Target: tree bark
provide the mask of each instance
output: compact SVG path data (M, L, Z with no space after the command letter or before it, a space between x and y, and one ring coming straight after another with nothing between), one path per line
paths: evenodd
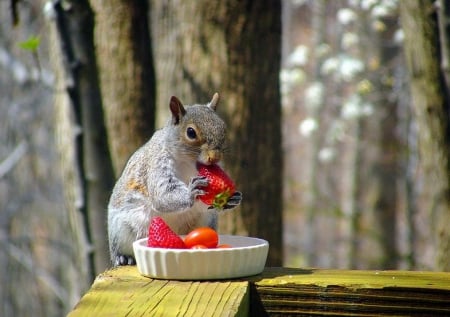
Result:
M185 103L198 102L207 103L216 90L220 93L222 101L219 109L228 124L230 144L225 164L245 197L241 208L221 217L221 229L233 233L247 234L267 239L271 245L267 265L281 265L283 257L282 240L282 195L281 110L279 88L279 76L281 53L281 1L241 1L229 0L220 2L202 1L153 1L155 26L156 56L158 62L158 96L161 103L166 109L170 95L178 95Z
M307 116L317 122L319 128L308 138L308 150L306 178L306 185L304 197L306 225L305 226L305 241L307 264L311 266L317 265L317 219L315 215L318 209L318 175L319 167L318 154L321 148L322 138L319 133L321 122L321 114L324 106L323 101L319 104L311 107L306 106ZM321 44L326 42L325 34L326 24L326 16L325 12L326 6L326 1L320 0L312 3L312 19L311 23L313 32L313 46L318 48ZM312 84L323 83L324 78L320 70L324 59L318 54L313 54L313 67L314 71Z
M106 129L103 123L103 114L93 40L93 30L94 26L93 13L87 1L81 1L71 2L71 6L65 7L59 1L55 3L56 17L56 25L60 41L65 71L65 83L71 106L75 125L75 165L79 188L79 197L75 203L79 211L83 215L87 241L89 245L87 249L89 262L91 279L109 266L109 260L105 222L106 216L106 207L114 179L107 141Z
M95 36L96 50L100 72L101 88L107 128L112 158L116 175L120 174L126 162L132 153L149 139L154 130L155 114L155 75L153 65L152 47L148 19L148 6L147 1L133 0L114 0L110 1L100 0L91 0L96 16Z
M224 4L202 0L198 1L181 1L177 0L163 1L153 0L151 4L152 10L152 31L154 41L157 79L158 84L157 99L158 110L157 119L157 126L164 125L169 115L169 100L172 95L176 95L183 102L187 104L198 103L207 103L215 92L219 92L221 99L218 112L225 113L228 96L224 93L223 76L228 63L223 29L217 17L223 13Z
M235 156L231 166L244 193L245 200L242 209L243 223L250 236L257 236L269 240L271 244L268 261L269 266L279 266L283 259L282 236L282 172L283 166L281 142L281 101L279 89L279 76L281 56L281 3L277 1L231 1L226 16L225 38L229 63L228 71L225 80L229 93L229 101L232 106L228 112L231 129L231 149Z
M399 47L393 41L394 33L397 29L397 19L386 17L382 21L387 28L378 34L371 34L377 36L377 40L371 40L376 45L370 49L376 54L382 66L379 72L375 73L371 80L377 89L377 97L375 103L374 125L377 136L376 145L376 160L373 166L374 173L371 181L374 187L374 213L373 218L378 225L379 235L379 243L382 250L382 257L380 263L382 269L397 269L398 251L397 245L399 240L397 221L398 215L398 188L400 151L402 147L397 130L399 125L398 111L398 100L392 97L394 87L382 78L395 78L395 58L399 56Z
M407 64L410 74L410 82L414 112L418 123L419 133L418 137L420 158L420 165L424 178L421 208L425 208L429 213L433 223L432 230L437 248L436 261L436 269L446 271L450 270L450 146L449 119L449 100L448 91L440 65L441 54L439 42L439 36L435 11L434 2L425 0L416 1L404 1L400 2L402 24L405 35L405 53Z

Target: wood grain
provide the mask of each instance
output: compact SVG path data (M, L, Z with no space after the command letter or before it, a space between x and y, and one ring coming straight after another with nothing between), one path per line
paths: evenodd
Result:
M450 273L438 272L386 271L333 270L311 269L268 268L260 275L242 279L211 281L173 281L152 279L141 276L134 265L110 270L98 276L91 288L69 315L70 317L83 316L258 316L409 316L450 316Z
M98 276L90 290L85 295L68 316L72 317L81 316L196 316L248 316L249 299L248 292L248 282L244 281L172 281L152 279L141 276L134 265L129 267L122 267L108 271Z

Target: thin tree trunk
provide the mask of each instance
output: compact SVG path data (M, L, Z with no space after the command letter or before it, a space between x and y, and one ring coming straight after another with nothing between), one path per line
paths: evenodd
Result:
M450 86L450 3L444 0L440 0L436 3L439 5L438 16L438 22L439 34L441 53L441 67L443 75L445 80L447 93Z
M343 221L347 223L348 233L348 240L346 241L348 244L347 263L347 267L353 269L357 268L358 264L359 247L361 238L360 234L361 228L360 219L361 221L360 196L360 174L362 163L361 150L362 128L362 118L356 118L351 124L351 136L352 140L350 144L348 168L346 176L347 178L347 194L344 200L343 210L345 217Z
M393 269L397 268L398 253L397 248L398 235L397 234L397 216L398 190L397 183L399 171L399 153L401 146L397 130L398 128L398 117L397 100L393 100L390 92L392 88L389 84L384 83L378 77L372 81L377 84L377 89L381 98L377 99L375 107L377 110L378 116L377 120L379 137L377 149L377 161L374 167L374 178L377 188L375 195L374 212L374 218L378 223L378 227L380 231L380 244L382 251L381 267L385 269ZM386 30L380 34L380 39L376 43L377 52L380 61L383 66L381 71L384 76L393 77L394 66L393 62L398 53L398 46L392 44L395 30L397 29L397 20L387 18L382 21L386 26Z
M414 181L417 168L417 159L418 155L415 129L413 128L412 119L412 115L410 111L408 111L406 119L406 132L408 140L408 162L404 169L405 180L404 181L406 218L407 236L407 254L406 256L407 268L414 271L416 268L417 233L415 219L417 212L417 197L416 186L414 186Z
M318 249L316 243L317 239L316 232L316 223L318 207L317 203L319 199L317 194L319 190L318 185L318 154L320 150L322 140L320 132L321 111L324 105L322 99L316 106L306 106L308 118L313 119L318 125L318 129L308 138L308 157L307 161L309 166L306 173L306 181L307 187L305 190L305 214L306 218L305 233L305 240L307 263L310 267L317 265L317 255ZM313 46L318 47L325 42L325 35L326 21L325 10L327 1L319 0L313 3L312 29L314 33ZM319 54L314 54L314 80L312 84L318 84L322 85L324 79L320 70L322 65L323 59Z
M405 35L405 54L408 68L410 72L410 78L413 106L419 130L418 140L419 144L420 164L424 179L421 208L425 209L429 214L432 221L432 230L436 247L436 269L450 271L450 158L449 103L448 92L442 72L440 62L442 55L439 44L439 36L434 2L425 0L400 2L401 21Z

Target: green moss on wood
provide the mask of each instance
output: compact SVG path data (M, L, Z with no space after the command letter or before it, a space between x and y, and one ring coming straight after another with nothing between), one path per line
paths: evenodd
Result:
M212 281L172 281L152 279L141 276L135 267L122 267L102 273L69 316L229 316L306 315L361 316L450 316L450 273L436 272L334 270L274 268L266 268L262 274L252 277L232 280Z

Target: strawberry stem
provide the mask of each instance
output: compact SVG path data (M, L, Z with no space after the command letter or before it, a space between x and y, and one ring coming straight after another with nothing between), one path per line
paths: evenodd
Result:
M226 204L227 203L230 196L230 194L229 190L225 190L227 191L220 193L215 196L213 204L213 207L217 209L223 209L223 208Z

